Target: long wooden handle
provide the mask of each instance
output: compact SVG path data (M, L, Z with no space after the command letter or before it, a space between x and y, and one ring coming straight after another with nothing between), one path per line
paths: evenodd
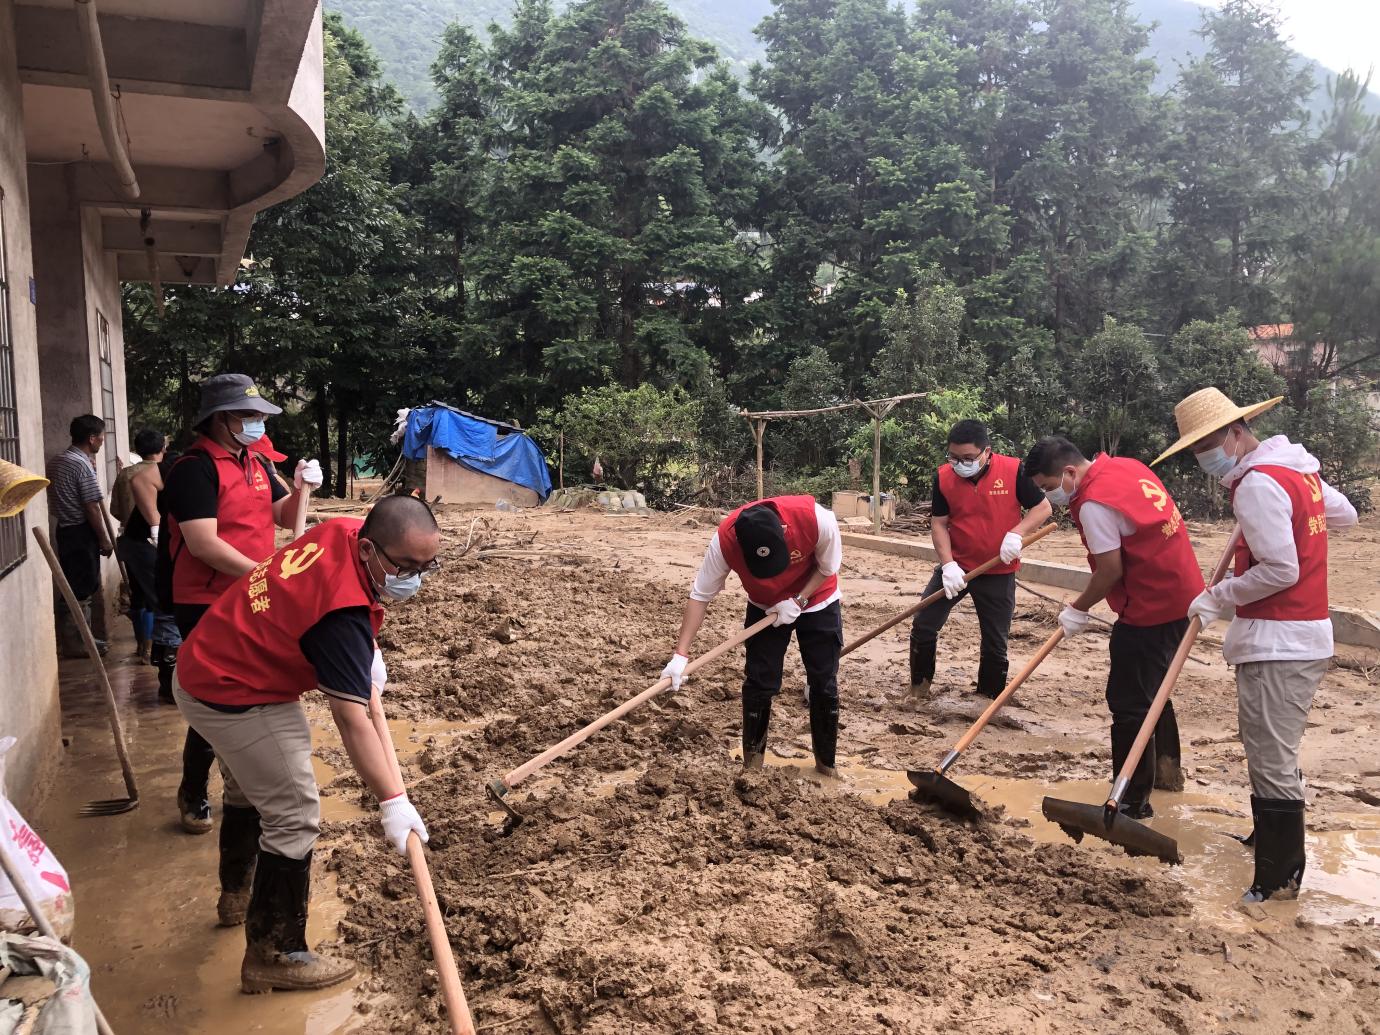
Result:
M110 516L102 504L100 508L102 517L112 549L116 554L117 566L126 590L130 589L130 582L124 561L118 557L117 546L117 539Z
M663 677L647 689L596 719L586 726L512 771L502 778L502 784L511 789L553 760L562 756L600 730L665 690L671 685L670 677ZM764 618L740 631L699 657L689 662L683 674L688 676L771 625L775 619L774 614L767 614Z
M952 754L956 756L966 750L1017 689L1023 684L1063 638L1064 634L1062 628L1057 628L996 698L989 705L969 729L954 746Z
M128 795L133 799L139 799L132 766L129 757L121 718L112 688L96 642L70 584L66 578L43 530L35 527L33 533L53 575L54 579L81 634L88 654L96 670L103 691L116 749Z
M1154 732L1155 727L1194 643L1202 628L1201 619L1195 616L1190 622L1183 638L1168 668L1155 697L1117 777L1105 806L1110 813L1116 811L1133 775ZM1223 579L1234 555L1241 532L1239 524L1233 530L1223 554L1214 571L1209 586L1214 586Z
M918 613L943 597L946 593L941 589L924 597L917 603L899 613L877 627L846 645L842 650L840 656L846 655L865 644L877 636ZM982 575L1002 562L998 554L965 574L965 584ZM1057 526L1051 522L1022 538L1023 547L1031 545L1054 531Z
M309 503L312 487L304 483L300 495L298 509L294 521L294 527L293 531L294 539L299 538L304 534L308 515Z
M409 833L407 841L407 856L422 905L427 932L438 974L452 1035L475 1035L475 1029L429 871L420 837L414 832ZM373 723L400 787L406 789L401 767L381 703L378 698L371 709Z

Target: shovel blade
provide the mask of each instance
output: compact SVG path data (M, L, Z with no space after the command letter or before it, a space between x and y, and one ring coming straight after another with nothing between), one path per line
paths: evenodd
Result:
M525 820L524 816L507 803L505 797L510 789L500 780L493 780L485 786L489 798L494 803L506 814L502 830L504 835L508 835L515 831Z
M1128 855L1153 857L1171 865L1181 864L1183 859L1175 840L1119 813L1112 814L1112 822L1108 825L1106 809L1101 805L1091 805L1046 797L1042 800L1042 812L1045 818L1054 822L1078 844L1086 833L1098 837L1124 848Z
M909 781L915 788L918 797L935 804L960 817L974 819L981 818L981 814L968 790L934 770L911 770L906 773Z

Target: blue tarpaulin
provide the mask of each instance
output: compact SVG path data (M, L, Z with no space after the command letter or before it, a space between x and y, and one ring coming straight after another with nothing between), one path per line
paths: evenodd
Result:
M491 422L441 404L413 408L408 415L402 453L410 460L425 459L427 446L445 452L457 462L476 471L524 486L536 492L543 500L550 494L552 486L545 457L541 450L528 436L512 426Z

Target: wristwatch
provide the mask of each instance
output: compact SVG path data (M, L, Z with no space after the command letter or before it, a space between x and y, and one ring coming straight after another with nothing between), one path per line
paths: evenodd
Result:
M802 594L793 598L800 608L803 610L808 606L809 598Z

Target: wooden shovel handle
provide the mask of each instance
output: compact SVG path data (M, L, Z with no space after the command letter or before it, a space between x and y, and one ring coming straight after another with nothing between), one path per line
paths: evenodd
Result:
M960 754L966 750L1000 709L1052 651L1062 639L1064 635L1062 628L1057 628L996 698L988 706L969 729L954 746L953 753Z
M293 531L294 539L300 538L305 532L309 507L309 503L312 487L304 483L302 487L298 509L294 521L294 527Z
M1139 764L1145 749L1154 733L1155 727L1194 643L1202 628L1201 620L1195 616L1191 621L1169 666L1138 734L1113 785L1113 790L1106 803L1106 808L1114 813L1119 807L1120 798ZM1222 580L1233 558L1241 532L1239 523L1233 530L1223 554L1214 571L1208 586L1214 586Z
M896 615L872 630L849 643L842 650L840 656L846 655L865 644L877 636L918 613L918 612L936 602L944 596L944 591L940 589L924 597L920 601ZM965 574L964 578L966 583L982 575L1001 562L1000 556L995 556ZM1022 538L1023 546L1029 546L1053 532L1057 526L1051 522Z
M96 670L106 704L108 716L128 796L137 801L139 797L118 706L100 652L75 595L43 530L35 527L33 533L52 573L55 582L81 635L91 661Z
M565 754L597 732L670 687L672 681L667 677L659 680L647 689L596 719L586 726L512 771L502 779L502 784L511 789L553 760ZM771 625L776 618L772 613L740 631L717 646L688 663L684 675L688 676Z
M103 521L112 549L117 549L117 537L110 517L102 504L100 508ZM125 563L118 556L117 550L115 554L122 582L127 590L131 587Z

